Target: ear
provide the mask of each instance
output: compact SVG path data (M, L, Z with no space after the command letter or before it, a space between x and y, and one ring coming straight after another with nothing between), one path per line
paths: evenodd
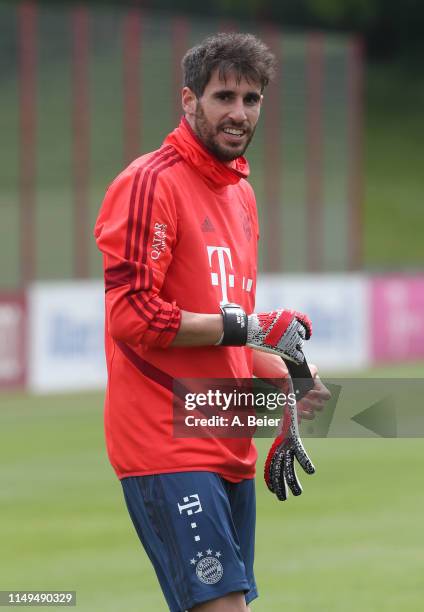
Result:
M188 87L184 87L182 90L182 107L185 114L189 116L195 114L197 105L197 98L193 91Z

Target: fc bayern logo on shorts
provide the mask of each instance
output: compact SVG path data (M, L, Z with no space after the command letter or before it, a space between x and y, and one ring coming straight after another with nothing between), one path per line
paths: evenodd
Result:
M223 574L223 566L217 558L211 556L207 556L198 561L196 568L196 572L197 576L201 582L212 585L217 583L222 578Z

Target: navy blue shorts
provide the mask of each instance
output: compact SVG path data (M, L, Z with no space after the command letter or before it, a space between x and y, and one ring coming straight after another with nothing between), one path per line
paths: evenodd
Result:
M121 481L127 506L138 535L152 563L171 612L184 612L196 605L225 595L232 592L244 592L247 604L258 596L253 570L256 509L254 480L250 479L237 483L232 483L211 472L180 472L175 473L125 478Z

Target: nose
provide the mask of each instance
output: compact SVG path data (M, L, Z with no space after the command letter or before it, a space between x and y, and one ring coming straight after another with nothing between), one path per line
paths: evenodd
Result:
M241 123L247 120L247 117L243 99L241 98L235 100L230 111L227 115L236 123Z

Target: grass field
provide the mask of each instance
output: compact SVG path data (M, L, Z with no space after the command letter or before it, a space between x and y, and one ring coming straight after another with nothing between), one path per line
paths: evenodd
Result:
M420 611L423 599L424 535L422 526L424 453L423 439L375 439L307 439L306 445L317 467L314 477L302 476L304 495L284 503L277 502L267 491L261 477L257 480L258 514L256 569L260 597L252 607L259 612L276 612L282 610L331 612ZM33 397L11 392L0 396L1 520L0 526L1 558L0 589L77 589L78 609L85 612L124 610L128 612L151 610L165 612L166 608L152 571L134 533L124 506L120 486L109 465L104 450L102 419L103 394L95 393ZM402 368L390 368L368 373L380 376L403 376ZM269 440L258 440L260 454L259 477ZM422 375L422 363L404 369L405 373L414 376Z

